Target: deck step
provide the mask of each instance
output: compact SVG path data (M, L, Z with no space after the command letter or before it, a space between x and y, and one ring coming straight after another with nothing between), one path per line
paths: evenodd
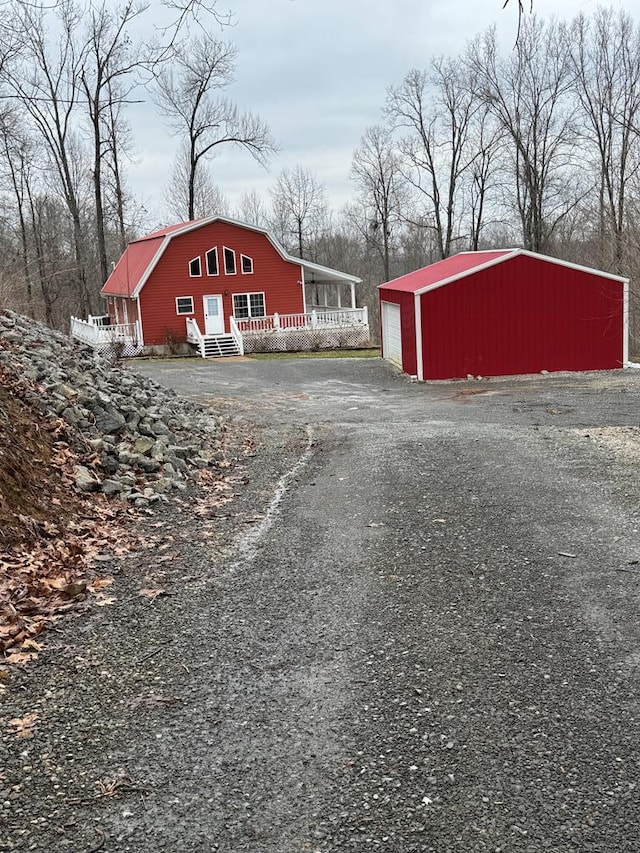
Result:
M229 335L210 335L204 337L204 358L217 358L241 355L240 350L233 336Z

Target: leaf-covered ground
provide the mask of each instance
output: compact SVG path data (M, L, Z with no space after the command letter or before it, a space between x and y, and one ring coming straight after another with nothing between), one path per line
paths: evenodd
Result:
M3 370L0 374L0 664L24 664L37 655L40 648L39 634L63 613L92 596L99 604L110 579L102 578L89 566L99 564L100 553L106 549L111 553L132 547L132 537L124 537L116 524L125 511L121 506L110 506L103 496L82 497L73 486L73 466L77 460L66 441L66 427L62 421L43 418L22 400L24 385Z

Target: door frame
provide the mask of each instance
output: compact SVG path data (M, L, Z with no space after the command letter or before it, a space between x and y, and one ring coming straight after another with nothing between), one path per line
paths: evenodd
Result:
M403 351L402 328L402 306L398 303L381 300L381 318L382 334L383 354L384 358L402 369L403 365ZM389 357L388 353L389 345L389 339L388 320L391 313L388 306L397 311L399 326L398 325L399 356L398 360Z
M225 324L223 298L221 294L211 294L203 296L204 335L220 335L225 333ZM220 328L215 331L209 331L207 327L207 321L208 317L207 308L207 299L218 299L219 308Z

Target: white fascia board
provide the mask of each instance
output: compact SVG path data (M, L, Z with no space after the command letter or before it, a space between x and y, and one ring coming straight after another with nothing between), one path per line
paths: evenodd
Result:
M422 294L454 282L465 277L521 255L550 263L580 272L623 283L629 281L623 277L599 270L523 249L517 249L506 250L507 254L442 280L426 286L415 291L416 294ZM459 254L475 254L472 252L465 252Z
M143 347L144 345L144 336L143 321L140 303L138 297L134 297L137 304L137 309L138 321L140 329L141 336L141 340L140 342Z
M418 296L454 282L461 279L501 263L518 255L522 251L518 249L514 250L508 250L508 254L506 254L463 271L431 284L418 289L413 293ZM470 252L467 254L474 254Z
M417 377L419 381L424 381L424 369L422 343L422 328L421 305L421 296L415 293L414 302L414 318L416 334L416 350L417 372Z
M358 283L363 280L358 277L300 259L290 255L273 235L264 227L247 223L228 217L216 215L185 224L184 227L175 230L166 235L159 251L155 256L141 280L133 295L137 295L148 278L170 240L176 237L218 221L263 234L271 243L284 260L320 273L327 274L335 279Z
M623 363L623 367L627 364L629 357L629 284L629 279L625 279L623 286Z
M301 259L290 256L284 253L284 259L300 265L311 272L316 272L321 275L326 275L331 278L354 283L359 283L363 280L356 276L346 273Z
M170 241L171 235L166 235L163 239L158 249L131 295L131 298L137 299L144 285L155 268Z
M290 255L267 228L260 226L243 222L229 217L219 216L212 216L192 223L188 223L185 227L172 232L167 236L174 237L218 221L223 222L265 235L284 260L317 272L330 275L331 277L352 282L359 283L363 280L355 276Z
M303 313L307 314L306 294L304 266L300 267L301 278L300 282L302 293L303 309Z
M597 276L601 278L605 278L623 283L629 280L621 276L609 273L560 259L537 253L523 249L518 250L518 253L536 259L541 260L581 272Z

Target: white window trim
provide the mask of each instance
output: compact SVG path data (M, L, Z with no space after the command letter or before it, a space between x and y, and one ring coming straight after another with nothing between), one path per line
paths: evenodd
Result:
M202 262L200 256L196 256L189 261L189 273L190 277L202 277ZM199 263L200 272L195 275L191 272L191 265L196 261L200 262Z
M236 317L235 308L235 298L238 296L243 296L247 298L247 302L248 316L245 318L237 318L240 319L254 319L253 315L251 313L251 307L250 296L255 295L261 295L263 303L264 313L255 319L261 319L268 316L266 310L266 301L265 292L261 291L255 291L251 292L241 292L232 294L232 298L233 316Z
M233 250L223 245L223 259L225 270L224 268L225 275L237 275L237 263L236 254L235 250ZM227 272L226 256L226 252L231 252L233 256L234 264L234 272Z
M179 316L183 316L192 315L195 313L194 308L194 300L193 296L180 296L175 298L176 314ZM189 299L191 302L191 311L180 311L178 307L178 301L182 299Z
M253 275L254 271L253 258L244 254L240 254L240 270L243 275ZM252 268L248 272L244 270L243 265L243 260L249 260Z
M220 266L218 252L218 246L213 247L205 253L205 263L207 276L212 277L219 276L220 272ZM216 260L216 266L217 272L213 273L209 273L208 256L212 253L214 253Z

